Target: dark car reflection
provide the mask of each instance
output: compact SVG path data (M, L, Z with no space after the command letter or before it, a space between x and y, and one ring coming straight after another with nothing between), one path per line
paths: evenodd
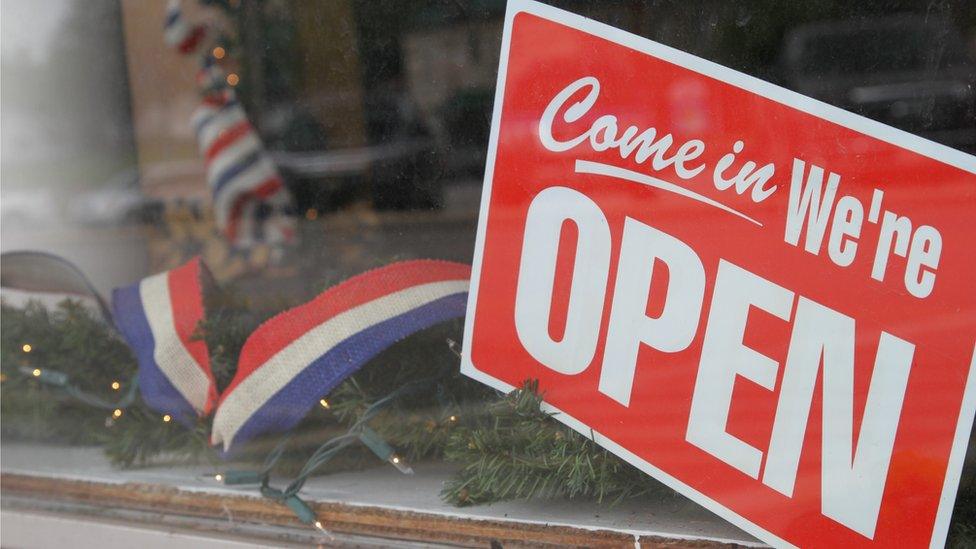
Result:
M965 151L976 153L976 64L967 54L963 40L947 21L933 17L909 16L890 17L803 25L787 33L780 61L779 73L787 87L850 111Z
M300 211L311 207L325 212L357 199L369 198L377 210L434 209L441 206L441 191L438 161L433 138L418 117L408 94L397 86L368 94L365 101L368 144L352 147L333 147L329 142L326 129L318 123L312 111L297 104L283 105L265 117L264 129L269 138L268 144L275 162L296 198Z

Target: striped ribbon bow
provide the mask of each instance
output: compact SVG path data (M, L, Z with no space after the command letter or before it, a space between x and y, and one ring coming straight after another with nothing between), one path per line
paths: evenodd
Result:
M205 283L209 283L210 275L199 259L195 259L175 269L146 278L135 285L114 290L112 301L116 325L136 356L138 364L138 382L144 401L152 408L188 425L198 416L209 414L217 400L216 388L207 347L204 341L192 339L192 334L204 316L203 295Z
M242 348L235 376L218 400L205 344L190 337L197 322L203 318L203 289L209 275L197 258L181 267L146 279L135 285L115 291L113 303L117 325L138 358L141 393L150 407L186 423L215 409L211 442L227 451L260 434L287 430L295 426L328 392L390 345L416 332L465 314L470 266L445 261L419 260L400 262L355 276L329 289L307 303L284 312L265 322L250 335Z

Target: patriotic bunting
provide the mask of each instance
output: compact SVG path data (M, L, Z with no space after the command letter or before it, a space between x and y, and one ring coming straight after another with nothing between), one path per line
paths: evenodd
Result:
M292 197L232 89L228 86L225 74L212 54L208 51L201 56L201 63L196 79L203 96L201 103L192 115L191 122L206 164L208 185L212 195L214 216L217 227L232 244L239 248L247 248L259 242L275 246L294 244L297 235ZM184 17L179 0L170 0L164 30L166 43L185 54L197 51L206 37L207 29L204 25L192 26Z
M395 264L359 275L322 293L311 302L283 313L265 323L252 334L243 347L235 378L222 396L213 422L212 443L222 444L225 450L262 433L291 429L329 391L384 349L411 334L443 321L464 316L470 270L466 265L441 261L409 261Z
M139 368L138 381L144 400L154 410L169 414L184 424L191 424L196 418L210 413L217 399L216 390L208 352L205 342L191 339L197 325L204 317L203 284L210 276L198 258L176 269L147 278L132 286L116 289L113 293L113 306L116 325L136 356Z
M207 169L207 181L213 196L214 215L217 225L230 240L240 245L246 245L257 239L274 244L288 242L294 238L294 220L290 213L291 199L272 161L265 151L259 137L235 97L228 89L221 93L208 96L193 114L192 122ZM268 215L262 218L257 211L262 204L267 207ZM262 227L255 227L255 221L262 222Z
M442 261L405 261L367 272L329 289L310 302L280 314L259 327L243 345L236 375L219 400L205 342L191 338L196 326L204 318L203 289L211 275L197 258L182 266L113 292L116 325L138 358L140 388L147 405L188 425L213 411L212 442L227 451L256 436L293 427L324 395L384 349L413 333L443 321L464 316L470 266ZM270 244L292 244L296 236L292 197L216 60L209 51L203 54L196 80L204 96L191 121L205 165L216 225L235 246L246 247L258 241ZM166 43L186 55L202 49L208 33L207 26L188 23L177 0L171 0L167 10L164 31Z
M138 359L140 388L147 405L188 425L215 410L211 442L227 451L260 434L292 429L324 395L386 348L412 334L446 320L464 316L471 267L446 261L420 260L400 262L361 274L329 289L308 303L284 312L261 325L243 344L235 377L218 400L205 342L191 338L196 326L204 318L203 291L211 276L198 258L180 267L148 278L112 293L116 324Z
M219 66L216 59L212 55L208 54L204 56L202 64L197 74L197 86L206 94L219 92L226 87L226 76L223 70Z

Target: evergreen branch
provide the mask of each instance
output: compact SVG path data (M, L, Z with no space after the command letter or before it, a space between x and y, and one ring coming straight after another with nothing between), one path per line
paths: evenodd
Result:
M256 464L260 471L294 475L296 479L281 491L264 484L261 492L282 502L296 496L304 481L328 464L331 471L363 467L377 458L356 441L356 434L368 426L409 460L440 459L459 464L461 469L446 483L441 497L459 506L513 499L569 497L612 503L637 496L672 497L670 490L539 409L542 399L533 382L505 396L458 374L455 356L439 350L462 329L460 320L440 325L395 344L330 392L325 405L309 414L286 439L274 434L251 442L236 463ZM209 423L202 420L188 430L136 401L117 417L89 404L107 405L131 390L136 368L131 352L115 334L80 303L67 300L51 311L34 302L21 309L0 304L0 373L0 422L4 438L101 445L115 466L125 467L206 461L217 464L216 452L208 445ZM207 343L220 389L234 376L239 353L247 337L270 314L255 311L247 300L230 291L216 291L207 297L207 316L194 335ZM948 546L965 547L976 539L973 523L974 485L961 487ZM66 373L81 400L62 388L45 384L30 374L37 367ZM437 379L415 384L437 374Z
M447 460L463 464L462 469L445 486L441 497L458 506L513 499L567 497L572 498L591 498L601 502L608 500L613 502L651 492L664 496L672 493L665 487L576 432L553 421L550 415L540 410L541 399L535 383L527 382L522 388L485 407L480 417L471 418L451 433L444 451Z
M1 425L3 434L24 440L65 442L89 445L98 442L100 430L104 429L105 410L91 407L92 401L104 404L120 401L132 389L127 385L136 372L135 362L128 348L103 322L77 301L65 300L52 310L32 301L22 309L0 304L0 371L3 380L0 390ZM55 386L42 383L36 372L64 372L71 386Z
M138 406L128 410L119 418L108 417L105 421L105 427L98 432L97 439L101 444L105 453L114 465L125 468L132 467L141 467L149 465L195 463L203 458L212 463L217 463L216 454L208 442L208 427L200 423L190 428L173 421L163 421L158 413L143 406Z

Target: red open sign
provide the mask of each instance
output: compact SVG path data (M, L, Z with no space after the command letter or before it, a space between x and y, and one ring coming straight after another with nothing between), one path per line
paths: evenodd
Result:
M619 30L544 5L520 0L510 3L506 22L466 330L464 373L502 390L535 378L558 418L663 482L767 542L780 546L939 545L944 541L976 405L976 293L973 289L976 198L975 158Z

